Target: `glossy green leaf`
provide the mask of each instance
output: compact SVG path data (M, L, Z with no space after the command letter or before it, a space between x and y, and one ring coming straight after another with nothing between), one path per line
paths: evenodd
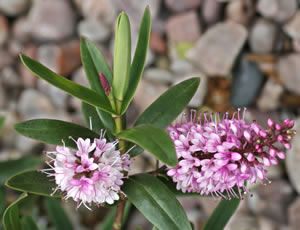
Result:
M114 51L113 77L112 90L114 96L117 100L122 101L128 86L129 78L129 73L131 61L131 34L130 23L128 17L123 11L119 16L117 20L115 36Z
M191 78L180 83L174 86L168 90L163 94L146 109L140 116L137 120L135 124L136 126L142 124L152 124L162 128L166 128L173 120L175 120L192 98L196 91L200 83L200 78Z
M103 124L98 115L96 108L86 103L82 102L82 107L81 105L82 113L83 113L86 124L90 129L91 127L93 131L97 133L100 133L101 130L105 128ZM89 126L92 125L92 127Z
M114 133L115 131L115 122L111 115L108 113L106 113L106 112L99 109L97 109L97 112L99 117L107 130L109 130L110 133Z
M160 229L169 230L191 230L191 226L182 207L176 198L168 188L161 182L155 177L147 174L141 174L132 176L127 179L122 187L123 193L124 191L129 200L152 224L156 226Z
M110 211L105 217L100 226L99 230L109 230L113 229L113 224L116 213L116 207L113 207ZM124 209L123 218L123 223L125 223L126 222L131 208L131 204L130 202L126 202Z
M159 230L155 225L152 230Z
M38 228L36 224L31 216L24 216L21 221L21 222L23 229L24 230L38 230Z
M0 215L1 217L4 210L5 210L6 204L6 196L5 189L3 185L0 185Z
M110 68L106 62L103 56L97 48L93 43L82 37L80 45L81 49L81 54L83 66L91 88L98 93L106 97L107 97L103 88L100 81L99 74L102 73L104 74L110 85L112 85L112 73ZM114 131L114 121L111 115L102 110L98 109L97 108L97 112L104 126L112 132Z
M51 178L46 176L46 174L36 170L31 170L33 171L28 171L19 173L9 178L5 183L6 186L14 190L20 191L22 192L26 192L42 196L62 197L61 196L57 191L57 193L56 193L52 196L53 191L57 186L54 181L51 181Z
M15 125L15 130L21 134L25 136L45 143L59 145L63 145L62 139L64 141L66 146L74 148L76 147L76 143L69 137L71 137L76 140L80 137L84 139L88 138L93 139L99 137L99 134L89 129L76 124L58 120L44 119L37 119L33 120L29 120Z
M143 74L147 53L149 46L151 27L151 17L149 8L147 7L145 10L140 27L140 30L137 44L134 56L131 67L130 66L129 79L129 86L126 92L126 94L123 101L122 109L122 113L124 113L127 109L135 94L138 85Z
M202 230L217 230L224 229L229 220L234 213L238 206L240 202L240 200L238 199L233 199L231 200L221 200L208 220L205 224Z
M103 110L110 113L115 114L111 107L110 103L105 94L99 94L92 90L75 83L63 77L58 75L49 69L38 62L24 55L19 55L24 65L34 74L52 85L81 100L85 102L94 106L98 107Z
M27 197L27 193L23 193L19 198L8 206L3 215L2 219L4 227L5 230L22 230L22 227L20 219L19 214L18 202Z
M83 66L91 87L93 89L98 92L104 92L103 88L101 85L99 78L99 73L103 73L111 86L112 84L112 72L104 57L100 51L96 46L94 43L83 37L82 37L80 41L80 45L81 55Z
M5 118L4 116L0 116L0 133L1 135L2 130L4 126Z
M71 230L73 229L72 224L65 212L59 200L54 198L47 198L46 201L46 207L49 218L51 222L57 230Z
M139 126L125 130L116 135L117 137L134 143L153 154L155 156L160 160L168 165L172 166L176 166L178 163L174 145L171 139L165 131L164 129L151 125L141 125Z
M42 162L40 157L34 156L26 156L16 160L12 160L4 161L0 162L0 183L1 185L11 176L19 172L29 169L35 169L39 167L41 163Z

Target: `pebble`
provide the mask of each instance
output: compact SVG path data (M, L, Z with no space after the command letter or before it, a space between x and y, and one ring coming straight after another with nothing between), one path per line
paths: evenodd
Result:
M300 82L300 64L299 66L300 60L300 54L291 54L284 56L280 57L280 58L277 64L277 70L281 80L282 80L285 87L292 92L297 93L295 94L300 94L300 86L299 88Z
M271 21L264 19L258 19L253 26L249 34L249 42L252 52L260 54L269 53L271 53L276 41L277 29L276 25L271 22Z
M300 11L297 11L297 12L293 18L286 24L285 24L283 28L286 33L295 40L300 40Z
M32 139L25 137L21 135L18 135L16 138L15 143L16 141L16 146L17 150L18 150L24 154L25 153L32 154L33 151L36 147L41 145L41 143Z
M153 82L145 79L141 79L141 80L136 91L135 97L134 98L134 102L138 109L138 111L142 112L163 93L168 89L168 87L164 85Z
M140 25L141 19L143 15L145 8L148 6L151 13L152 20L155 21L158 15L162 1L160 0L140 0L136 1L128 0L115 0L114 3L115 1L117 7L120 11L124 11L129 16L132 30L138 30Z
M19 87L21 86L20 76L19 75L12 66L8 66L4 68L3 68L0 73L3 85L7 88L14 90Z
M158 83L166 84L172 82L173 78L173 76L168 70L152 67L154 68L147 68L144 73L144 77L149 80L154 81Z
M17 135L17 134L14 130L14 125L19 122L20 122L20 120L15 110L11 109L0 110L0 114L5 117L5 120L4 127L1 133L1 140L4 145L4 147L9 148L14 148ZM0 83L0 90L1 88L2 87ZM0 94L3 92L1 89ZM1 102L1 97L0 100Z
M298 230L300 225L300 197L296 197L298 198L292 202L288 209L289 223L290 230Z
M173 82L174 85L185 80L196 77L200 78L200 84L196 92L191 100L188 105L189 106L195 108L197 108L203 104L207 93L208 85L208 78L203 73L199 72L197 73L195 73L188 75L175 78Z
M232 90L231 100L232 106L236 108L241 107L246 107L250 105L254 100L258 93L260 89L264 79L263 74L259 68L256 63L249 61L247 58L243 57L239 63L233 71Z
M2 87L2 83L0 80L0 109L1 109L5 106L6 102L6 97L3 86Z
M101 22L99 19L95 18L88 18L79 22L78 27L78 34L87 38L90 40L97 42L102 42L107 40L111 32L110 27Z
M37 53L38 61L49 68L53 71L61 75L68 75L74 71L75 69L79 67L81 63L80 52L80 42L77 40L71 40L59 46L60 45L53 44L49 44L41 45L38 50Z
M284 89L282 85L276 82L271 77L265 84L259 97L257 103L258 108L262 111L268 111L277 109L280 105L280 98L282 94L284 91Z
M22 13L28 8L30 4L30 0L0 0L0 11L2 11L5 15L10 16L17 16Z
M70 4L68 0L44 0L40 1L35 1L29 13L29 18L32 30L32 34L35 39L45 41L56 41L64 39L69 37L74 34L75 30L75 16Z
M54 106L49 99L49 98L40 92L34 89L25 89L20 96L20 97L17 108L22 120L26 120L40 118L44 118L55 117L56 111L56 110Z
M180 43L181 42L187 42L185 41L191 42L196 41L199 39L201 31L200 27L199 20L195 11L191 11L179 14L178 14L169 18L167 24L167 33L168 39L172 42Z
M44 93L45 96L48 96L51 101L55 106L59 108L64 109L68 95L63 91L60 89L56 87L51 85L47 82L42 79L38 79L37 82L37 87L40 91Z
M0 69L4 68L6 66L13 64L13 60L14 61L12 56L11 53L7 52L9 51L5 49L0 49L0 57L6 57L4 58L0 58Z
M217 0L203 0L200 10L203 20L206 25L211 25L215 23L220 19L222 7L223 3L221 1Z
M4 45L6 42L9 36L9 28L7 18L0 14L0 47Z
M165 3L167 7L171 10L175 12L180 12L191 9L198 8L200 5L202 0L184 0L186 1L178 0L166 0Z
M84 17L85 18L95 18L99 20L105 24L108 25L112 26L114 24L117 17L117 10L116 1L106 0L74 0L75 3L81 12L81 13Z
M224 230L258 230L258 223L257 219L253 216L249 215L236 213L233 216L229 221L227 225L225 226Z
M225 14L226 14L226 18L240 24L247 25L253 17L255 13L255 6L252 0L237 0L233 1L230 1L226 7Z
M31 37L31 25L27 17L18 17L14 23L13 22L12 31L13 37L17 40L18 40L22 42L26 42L30 41Z
M254 195L248 199L248 204L250 209L254 214L266 217L271 218L274 222L283 224L287 223L287 214L286 210L289 204L293 198L293 190L289 183L284 180L281 179L277 180L273 180L271 184L267 184L266 186L260 185L255 187L255 189L250 192Z
M266 18L269 18L273 20L281 23L285 22L291 18L293 17L293 16L296 12L298 6L297 5L297 0L283 0L285 1L279 0L259 0L257 4L257 10L260 14Z
M300 150L300 144L299 140L300 136L300 118L298 117L295 121L295 127L292 129L296 130L296 134L291 141L292 149L287 151L286 156L287 157L285 162L288 176L294 188L297 192L299 195L300 193L300 166L299 168L300 160L300 156L299 152Z
M182 59L176 58L178 59L174 59L171 61L170 68L171 71L178 76L187 75L192 73L197 72L197 71L193 65L192 64L192 63L187 60L183 59Z
M209 28L200 38L197 43L195 48L188 51L187 54L187 58L190 60L201 69L210 76L224 76L228 75L231 71L234 62L247 38L247 30L241 25L236 23L230 22L226 22L224 23L219 23Z

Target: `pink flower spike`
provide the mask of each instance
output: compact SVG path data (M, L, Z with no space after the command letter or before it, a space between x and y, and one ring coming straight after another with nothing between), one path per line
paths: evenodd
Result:
M247 130L245 130L243 134L247 141L250 142L251 140L251 135L249 131Z
M273 129L274 127L275 123L270 117L267 122L269 127L269 128Z
M294 121L292 120L291 119L288 125L289 130L290 129L294 127Z
M231 154L231 160L236 161L238 161L243 157L239 154L241 153L233 152Z
M276 146L277 142L281 142L284 146L289 148L289 141L293 137L294 131L285 126L290 123L287 119L282 126L276 123L272 119L268 119L269 130L264 130L256 123L247 124L244 120L244 113L241 117L240 110L231 117L227 113L216 121L211 115L204 114L197 119L193 116L190 121L184 119L168 128L170 137L174 141L179 164L175 167L168 166L167 175L172 177L177 189L183 192L198 192L199 194L217 196L224 198L223 193L227 193L229 198L239 196L232 191L235 186L239 189L240 198L242 198L242 193L247 191L244 186L247 181L252 184L258 181L262 183L268 180L265 176L267 172L266 168L279 163L277 158L285 158L284 153L277 150Z
M281 159L285 159L286 157L284 152L280 151L278 153L277 151L277 156Z
M108 94L109 96L111 89L111 88L108 81L107 80L103 73L99 73L100 82L107 96Z

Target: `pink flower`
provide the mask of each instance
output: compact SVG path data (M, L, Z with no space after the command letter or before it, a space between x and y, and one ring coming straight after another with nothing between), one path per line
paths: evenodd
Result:
M116 150L115 147L118 141L108 143L101 133L100 138L93 141L92 143L90 139L77 138L79 140L74 140L77 145L77 151L66 147L57 146L56 151L47 153L47 154L51 161L46 163L52 168L42 170L43 172L48 174L48 176L54 176L57 186L54 193L59 189L65 194L64 199L73 198L77 203L77 208L82 204L83 204L90 209L87 204L91 205L93 203L102 205L105 203L112 204L115 200L119 200L120 188L123 183L122 179L125 177L124 172L128 172L131 161L130 160L130 156L126 153L121 155L119 150Z
M174 143L179 162L176 167L168 167L167 175L170 176L177 185L177 189L186 192L198 192L203 195L209 194L226 199L230 199L231 197L242 198L242 193L247 193L246 182L253 183L257 181L264 183L269 181L265 176L267 172L265 168L278 163L277 158L284 159L286 154L277 147L275 147L275 143L279 142L287 149L291 148L290 141L295 132L292 128L295 123L287 118L280 126L270 119L268 121L269 130L265 130L256 123L246 124L244 120L245 110L240 116L240 109L230 119L227 112L221 120L219 114L204 114L196 119L193 111L189 122L186 118L180 122L168 127L169 134Z

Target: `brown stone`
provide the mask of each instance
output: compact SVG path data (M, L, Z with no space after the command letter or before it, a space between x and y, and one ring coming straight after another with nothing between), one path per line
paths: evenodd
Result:
M173 16L168 19L167 26L167 32L168 38L172 41L177 43L182 42L193 42L198 40L201 32L200 27L199 21L197 15L195 11L191 11Z
M151 31L150 44L150 48L155 52L159 54L165 54L167 51L167 46L166 42L162 37L160 33L153 31L152 33Z
M173 11L177 12L181 12L186 10L196 8L200 6L202 0L183 0L185 1L179 0L166 0L165 2L168 8L172 10Z
M0 47L4 45L6 42L8 38L9 34L9 28L7 18L2 15L0 15Z
M79 67L81 63L80 54L80 42L77 40L73 40L65 43L59 46L60 45L51 44L41 45L38 50L38 54L37 55L40 62L45 65L53 71L61 75L68 75L74 71L75 69Z

